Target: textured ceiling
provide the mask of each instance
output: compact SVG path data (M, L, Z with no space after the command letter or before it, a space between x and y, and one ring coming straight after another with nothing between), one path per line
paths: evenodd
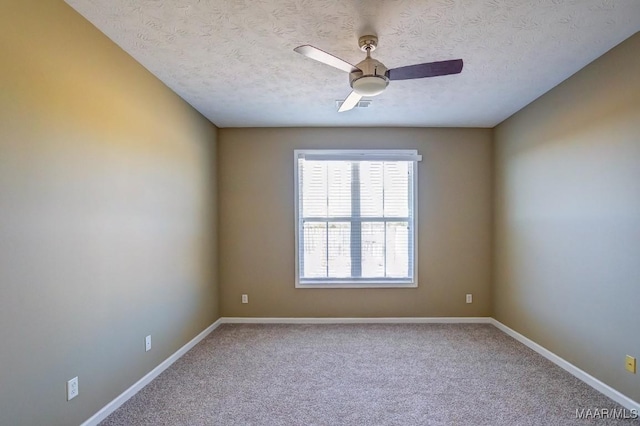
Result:
M298 126L440 126L493 127L640 29L640 0L172 0L65 0L75 9L183 98L219 127ZM336 113L336 102L349 94L348 74L294 53L293 48L302 44L311 44L355 64L365 57L356 44L359 35L376 33L381 41L373 56L390 68L418 63L460 58L465 61L462 74L409 81L392 81L384 93L374 98L371 107Z

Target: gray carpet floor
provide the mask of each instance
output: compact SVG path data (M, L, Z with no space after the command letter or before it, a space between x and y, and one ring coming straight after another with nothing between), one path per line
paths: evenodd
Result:
M121 425L403 425L537 425L640 424L640 420L576 419L576 409L623 409L619 405L494 327L486 324L384 324L298 325L227 325L222 325L101 423L102 426Z

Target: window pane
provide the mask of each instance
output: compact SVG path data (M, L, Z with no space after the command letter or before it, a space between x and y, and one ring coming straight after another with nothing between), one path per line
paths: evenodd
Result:
M302 213L303 217L327 217L327 163L319 161L303 161L301 160L299 164L303 172L298 174L301 178L301 185L302 189L300 192L302 204Z
M362 277L370 278L373 277L384 277L384 257L385 253L384 248L385 241L384 234L384 222L362 222L361 245L362 261Z
M383 217L383 162L376 162L364 161L359 163L360 175L361 217Z
M326 161L328 171L327 180L323 181L328 188L328 215L331 217L346 217L351 215L351 187L352 179L351 162L339 161Z
M329 270L328 275L333 278L343 278L351 276L351 227L351 223L337 222L329 223L329 236L328 259Z
M303 252L303 265L304 269L303 276L308 278L317 277L327 277L327 247L326 243L327 233L327 225L323 222L306 222L303 226L303 239L304 243Z
M411 275L409 268L409 226L408 222L386 222L386 260L387 264L386 271L387 277L406 277Z
M385 196L384 217L409 217L409 198L410 178L409 173L412 163L406 162L384 162L384 192Z

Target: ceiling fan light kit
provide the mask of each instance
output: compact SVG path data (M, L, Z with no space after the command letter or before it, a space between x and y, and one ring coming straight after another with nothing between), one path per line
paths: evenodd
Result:
M463 65L462 59L419 64L391 69L387 69L385 65L371 57L371 52L376 49L378 41L377 35L366 35L359 38L359 47L367 54L366 58L355 66L322 50L309 45L297 46L294 51L307 57L334 67L349 73L349 80L352 91L339 108L337 112L343 112L354 108L359 102L363 96L376 96L382 93L388 85L390 80L402 80L422 78L461 73Z
M361 96L375 96L380 94L384 91L388 84L388 79L384 77L374 76L365 76L354 79L351 83L351 86L356 93Z

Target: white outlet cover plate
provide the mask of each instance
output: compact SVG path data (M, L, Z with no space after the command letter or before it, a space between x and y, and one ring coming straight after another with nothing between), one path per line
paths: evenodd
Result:
M145 339L145 351L149 351L151 348L151 335L147 335Z
M78 384L78 377L76 376L68 381L67 384L67 400L70 400L78 396L79 391Z

